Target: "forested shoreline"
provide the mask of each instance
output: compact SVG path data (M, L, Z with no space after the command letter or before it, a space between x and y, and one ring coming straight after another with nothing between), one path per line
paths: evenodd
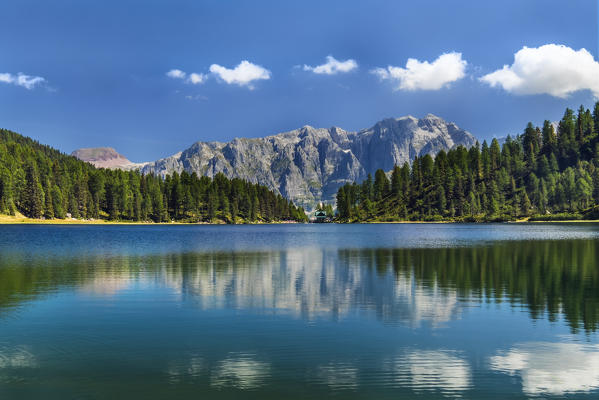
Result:
M469 149L463 146L440 152L433 158L429 155L415 158L412 165L395 166L389 177L383 170L376 171L374 179L369 175L365 182L342 185L337 194L337 222L431 221L506 221L524 219L543 221L560 220L599 219L599 101L592 112L581 105L577 113L568 108L556 127L547 119L540 128L529 123L522 134L514 138L508 136L502 146L496 138L489 145L486 141Z
M338 189L336 222L452 221L459 222L506 221L524 219L541 221L591 219L599 219L599 101L592 111L581 106L576 113L568 108L556 127L547 119L540 128L529 123L522 134L514 138L508 136L502 146L497 139L468 148L461 146L430 156L416 157L411 165L396 166L389 175L381 169L361 183L347 184ZM218 174L213 179L184 172L165 176L143 175L136 171L101 169L9 130L0 129L0 214L13 215L20 213L29 218L50 220L67 218L138 222L243 223L290 221L304 222L308 219L303 209L264 186ZM333 212L331 205L325 205L327 213L330 217Z
M9 130L0 129L0 214L14 215L20 213L29 218L42 219L63 219L68 217L79 219L102 219L114 221L168 222L247 223L290 221L305 222L307 218L303 209L263 186L238 179L228 179L222 174L215 175L214 179L185 172L169 175L164 178L152 175L143 175L136 171L101 169Z

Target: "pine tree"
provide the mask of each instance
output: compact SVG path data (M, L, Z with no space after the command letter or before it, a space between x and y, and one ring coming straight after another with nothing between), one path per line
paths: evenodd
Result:
M592 117L593 115L593 120L594 130L595 134L599 134L599 101L597 101L594 106L593 112Z
M37 169L33 165L29 165L26 169L26 178L25 176L26 188L24 194L24 204L23 211L26 216L32 218L41 218L43 214L43 206L44 202L43 195L43 191L39 181Z
M48 180L46 183L44 190L45 194L44 217L47 219L53 219L55 215L54 212L54 202L52 196L52 192L50 188L51 186Z
M401 169L399 166L395 165L392 172L391 179L391 191L392 195L396 196L400 193L401 189Z
M501 162L501 152L498 140L495 137L492 141L490 149L490 155L491 169L493 172L500 168Z
M385 173L382 169L378 169L375 173L374 190L373 196L375 200L380 201L384 197L388 195L389 191L389 181Z
M62 193L57 185L53 185L51 192L52 203L54 212L54 217L62 219L66 217L65 213L64 202L63 198Z
M362 183L361 192L361 202L363 203L367 200L372 200L374 197L374 193L373 182L371 174L368 174L366 180Z
M447 202L445 192L445 190L442 185L437 188L437 209L440 215L444 214L446 210Z
M531 207L531 202L525 190L522 197L522 210L525 215L529 215L532 205Z
M549 120L545 120L543 124L542 133L542 153L546 156L555 153L557 148L557 137L553 125Z

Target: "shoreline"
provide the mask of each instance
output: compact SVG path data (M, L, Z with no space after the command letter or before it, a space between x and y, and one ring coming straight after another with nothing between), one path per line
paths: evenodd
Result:
M166 222L130 221L112 221L100 219L89 220L75 219L33 219L20 215L16 216L4 215L0 215L0 225L141 225L145 226L180 225L252 225L285 224L300 224L299 222L293 221L251 222L244 222L236 224L227 224L223 222L182 222L178 221ZM524 223L535 224L560 223L599 223L599 220L567 220L545 221L531 221L527 219L519 219L521 220L494 222L458 221L372 221L350 222L332 222L332 223L345 225L362 224L493 224L497 223L514 224L520 224Z
M518 221L482 221L478 222L468 221L368 221L356 222L340 223L334 222L342 225L365 224L470 224L474 225L479 224L536 224L559 223L599 223L599 220L567 220L545 221L516 220Z
M542 223L599 223L599 220L565 220L545 221L516 220L512 221L500 221L496 222L490 221L479 221L481 222L473 221L369 221L350 223L345 223L349 225L356 224L518 224L527 223L531 224Z
M236 224L229 224L222 222L215 222L211 223L205 222L182 222L178 221L166 222L134 221L112 221L100 219L96 219L90 220L69 218L61 219L35 219L26 217L22 215L13 216L9 215L0 215L0 225L142 225L146 226L161 225L220 225L254 225L277 224L299 224L295 221L284 221L262 222L243 222Z

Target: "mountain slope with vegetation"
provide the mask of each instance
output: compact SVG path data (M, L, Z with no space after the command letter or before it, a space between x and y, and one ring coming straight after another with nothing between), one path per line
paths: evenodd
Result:
M265 187L239 179L228 179L222 173L210 178L184 172L160 177L135 171L101 169L9 130L0 129L0 214L10 214L21 213L29 218L62 219L68 217L86 219L165 222L175 221L188 222L223 222L230 223L253 222L270 222L287 220L306 221L304 210Z
M470 147L459 146L446 152L442 150L434 157L427 155L415 158L412 164L395 165L389 178L382 169L376 170L374 179L370 176L360 184L345 184L337 193L338 220L345 222L376 221L482 221L527 219L546 220L583 219L599 219L599 101L592 112L581 105L577 113L568 108L556 129L547 119L541 128L529 123L523 133L515 138L508 137L502 147L495 138L489 147L488 142Z
M442 149L448 150L458 145L473 146L477 140L470 133L439 117L431 114L419 119L411 116L383 119L370 128L355 133L336 127L325 129L306 126L298 129L261 138L237 138L227 143L217 142L198 142L187 149L172 156L156 161L135 165L144 173L162 175L185 171L202 176L214 177L217 173L223 173L229 178L238 178L264 185L297 204L312 209L320 202L333 203L338 188L345 184L365 179L368 173L373 173L379 168L389 171L394 165L412 161L415 156L433 155ZM89 156L89 148L86 152L75 153L80 158L99 166L97 158Z

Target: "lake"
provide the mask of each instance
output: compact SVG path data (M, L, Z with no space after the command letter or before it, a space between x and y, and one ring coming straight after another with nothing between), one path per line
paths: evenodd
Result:
M335 398L345 399L456 398L470 399L599 398L599 224L441 224L190 226L0 225L0 398L87 399L125 398L130 399L237 398L276 399Z

